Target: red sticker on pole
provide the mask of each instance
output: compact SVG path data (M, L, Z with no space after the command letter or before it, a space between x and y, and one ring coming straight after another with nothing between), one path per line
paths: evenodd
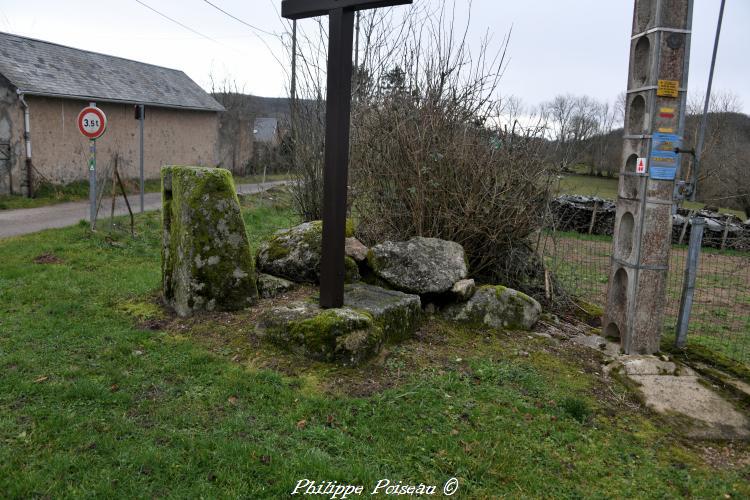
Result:
M88 106L79 113L77 120L78 127L81 133L86 137L93 140L99 138L105 133L107 121L106 116L102 110L95 106Z
M647 159L645 158L637 158L636 171L636 173L640 174L644 174L646 173L647 165Z

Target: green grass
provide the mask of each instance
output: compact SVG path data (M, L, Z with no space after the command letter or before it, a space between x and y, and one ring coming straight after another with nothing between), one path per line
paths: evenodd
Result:
M596 196L613 201L617 199L618 187L618 178L601 177L578 174L571 174L563 176L560 180L558 194L574 194L590 196ZM680 204L683 208L694 210L705 208L705 203L691 202L687 201ZM738 217L742 220L746 220L747 216L742 211L724 208L720 208L720 212L732 214Z
M750 495L747 465L713 468L702 459L701 447L677 438L670 422L634 408L625 388L596 375L600 367L593 354L565 349L521 334L474 330L436 321L428 322L419 338L393 348L388 356L360 369L331 368L279 352L252 335L251 312L172 321L169 328L152 332L138 321L165 315L154 303L159 289L159 213L137 215L137 237L89 233L84 224L0 241L0 497L64 497L286 498L300 479L360 484L369 489L380 479L442 486L449 477L460 478L459 498L538 497L740 497ZM244 215L253 246L279 228L296 222L290 211L277 201L246 200ZM35 265L34 259L44 253L54 254L60 263Z
M89 192L89 186L88 181L77 181L69 184L62 185L46 183L37 188L34 198L30 198L20 195L0 195L0 210L6 210L30 208L53 205L66 202L88 200ZM146 193L159 192L161 188L160 179L146 179L144 183L144 189ZM251 176L235 176L235 184L258 183L263 180L263 175L255 175ZM138 179L123 179L128 194L136 194L140 192ZM287 180L289 175L284 174L272 174L266 176L266 181ZM111 181L104 187L106 195L111 197Z

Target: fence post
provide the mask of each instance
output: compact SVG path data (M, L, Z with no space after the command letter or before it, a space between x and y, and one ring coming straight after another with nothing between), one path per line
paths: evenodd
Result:
M690 315L692 309L699 258L702 242L702 238L706 220L700 217L695 217L692 222L688 252L686 263L680 307L676 329L676 347L681 348L685 346L687 339Z

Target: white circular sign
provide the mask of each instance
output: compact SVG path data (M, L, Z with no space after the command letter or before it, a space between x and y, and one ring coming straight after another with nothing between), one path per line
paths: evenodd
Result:
M106 129L107 120L106 116L102 110L94 106L88 106L79 113L77 121L78 127L83 135L90 139L96 139L102 136Z

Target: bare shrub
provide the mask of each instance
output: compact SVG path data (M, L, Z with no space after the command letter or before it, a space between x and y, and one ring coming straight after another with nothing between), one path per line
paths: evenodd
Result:
M358 220L358 236L366 243L408 239L416 235L441 238L461 243L466 250L472 275L480 281L505 284L544 297L544 266L529 239L540 228L546 207L554 167L546 159L545 123L530 115L520 120L518 100L498 98L498 86L503 72L508 38L503 39L497 52L490 52L487 38L473 55L466 40L466 30L460 32L449 6L434 7L422 2L408 11L403 19L393 20L391 11L363 16L361 64L355 72L351 142L350 183L353 216ZM320 172L322 163L322 122L300 118L300 130L296 144L313 161L297 163L301 181L295 188L295 199L319 201L322 188ZM301 70L308 78L308 95L320 95L320 74ZM310 123L320 123L320 131L303 137L302 128L311 128ZM321 68L309 58L302 58L304 67Z
M516 120L505 124L502 111L516 115L518 105L514 100L498 101L497 90L504 66L507 37L495 56L490 56L485 41L479 54L472 55L464 38L456 34L453 18L438 10L423 22L408 24L395 60L389 52L392 65L378 75L367 73L366 85L361 82L354 113L351 152L354 215L359 221L358 236L370 244L388 239L401 240L417 235L442 238L460 243L466 250L472 275L482 281L503 283L538 295L544 288L544 267L529 243L529 237L541 227L549 191L551 168L544 156L543 124L527 118L533 125L524 127Z

